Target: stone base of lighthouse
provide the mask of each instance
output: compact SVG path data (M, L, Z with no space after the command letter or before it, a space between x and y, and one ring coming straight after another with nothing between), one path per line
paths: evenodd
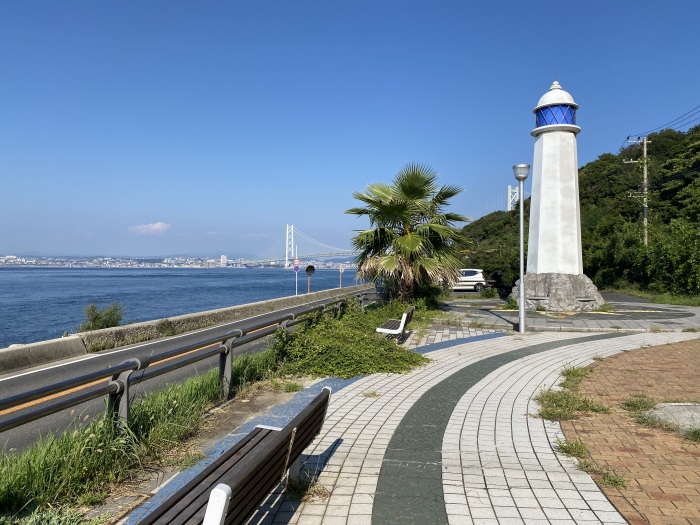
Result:
M539 306L547 311L558 312L578 312L596 310L604 304L604 300L591 280L585 275L581 275L550 273L542 273L540 274L526 274L524 278L525 284L525 309L530 310L536 310ZM510 296L518 302L520 281L518 280Z

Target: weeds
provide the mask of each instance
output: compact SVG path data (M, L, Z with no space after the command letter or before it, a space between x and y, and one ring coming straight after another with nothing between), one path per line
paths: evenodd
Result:
M297 481L290 479L287 480L287 487L286 491L287 495L291 500L295 500L303 502L318 501L322 501L326 500L330 497L331 493L325 486L318 482L315 476L306 475L303 479Z
M612 470L600 468L591 461L587 460L579 460L579 469L593 476L597 477L599 483L603 485L620 489L626 487L627 481L626 479L618 475Z
M633 412L637 412L651 410L657 404L654 398L644 393L640 394L634 394L629 398L622 403L622 407L627 410Z
M625 488L627 482L624 478L618 475L612 471L605 471L600 480L601 484L611 487L620 488Z
M156 323L156 330L161 337L165 337L177 335L177 331L174 325L170 319L162 319Z
M460 315L453 312L449 312L435 318L434 321L437 324L447 326L455 326L460 327L464 325L464 318Z
M559 385L563 388L571 390L577 389L581 381L588 376L590 369L581 367L573 367L568 365L561 371L561 375L564 377L564 381Z
M213 371L144 398L132 406L129 427L125 432L119 431L110 419L105 416L84 426L77 421L72 430L60 435L48 435L17 456L0 452L0 512L14 514L31 507L45 507L58 505L95 504L104 500L109 486L129 478L147 461L160 460L165 452L178 446L181 441L196 431L206 409L221 398L217 371Z
M609 408L599 403L593 399L581 396L568 390L550 390L541 392L534 398L541 406L538 415L541 418L553 421L559 421L575 419L580 412L610 413Z
M694 429L690 429L683 432L683 437L684 437L689 440L695 442L700 442L700 428L692 428Z
M611 304L607 303L604 303L599 307L595 310L596 312L609 313L614 312L616 311L615 307Z
M561 389L543 391L534 398L540 405L538 416L544 419L556 421L575 419L579 412L609 413L610 409L591 398L580 396L577 391L580 383L590 372L589 368L566 366L560 373L565 379L560 385Z
M303 385L299 383L293 382L288 382L284 384L284 392L288 393L292 393L301 391L303 389Z
M506 310L518 310L519 307L517 301L512 296L508 296L507 300L506 301L501 307L501 309Z
M679 427L675 424L669 421L665 421L658 417L647 413L639 412L634 417L635 421L641 425L647 427L671 432L675 432L679 431Z
M568 456L577 458L582 459L588 457L589 453L588 450L587 445L578 439L573 442L567 442L563 440L557 439L556 444L557 450L564 454Z
M589 460L579 460L579 466L578 464L579 469L589 474L594 475L592 474L602 475L604 471L599 467Z

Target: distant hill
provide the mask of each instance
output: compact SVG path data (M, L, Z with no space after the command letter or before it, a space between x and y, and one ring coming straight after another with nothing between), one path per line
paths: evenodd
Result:
M585 273L600 287L635 285L647 289L684 294L700 294L700 125L685 133L668 129L649 135L648 154L649 245L645 248L643 241L641 192L642 188L642 152L638 145L630 145L617 154L606 153L579 169L579 188L581 207L582 242ZM503 272L504 279L511 282L519 273L518 250L518 211L496 212L464 226L465 241L461 248L465 267L480 267L489 275L497 270ZM529 198L525 203L526 237L529 212ZM640 160L635 165L624 160Z

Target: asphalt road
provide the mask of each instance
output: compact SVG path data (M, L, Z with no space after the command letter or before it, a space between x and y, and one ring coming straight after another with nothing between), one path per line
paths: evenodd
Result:
M156 361L157 355L190 347L190 352L197 353L196 347L202 348L201 342L221 338L237 330L247 333L265 326L275 326L280 318L287 314L298 315L310 307L326 304L332 299L325 299L304 305L276 311L242 320L158 340L95 353L0 377L0 395L2 399L25 394L29 391L88 374L101 371L133 358ZM102 396L0 433L0 448L19 451L36 442L37 438L52 433L60 433L104 413L106 396ZM205 373L219 366L219 356L215 355L204 360L133 385L130 389L130 399L138 398L195 375ZM57 394L31 402L26 406L0 410L0 423L37 409L37 405L48 406L99 388L107 384L109 380L105 379L93 384L89 384L67 393ZM233 355L258 352L266 348L270 340L269 336L233 348ZM172 362L165 361L147 367L148 373ZM241 342L256 336L254 332L241 338ZM143 371L136 371L132 376L136 376Z

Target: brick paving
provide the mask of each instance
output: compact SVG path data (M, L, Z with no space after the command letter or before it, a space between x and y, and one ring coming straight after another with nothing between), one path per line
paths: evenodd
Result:
M603 491L632 524L671 524L700 525L700 444L691 442L671 432L640 426L621 405L634 394L645 394L653 397L657 402L682 401L700 402L700 339L681 343L641 348L610 357L592 365L594 372L585 379L580 388L581 394L597 398L612 409L610 414L591 414L577 420L561 423L568 442L579 439L588 445L592 462L601 469L610 469L627 480L626 488L618 489L603 486Z

